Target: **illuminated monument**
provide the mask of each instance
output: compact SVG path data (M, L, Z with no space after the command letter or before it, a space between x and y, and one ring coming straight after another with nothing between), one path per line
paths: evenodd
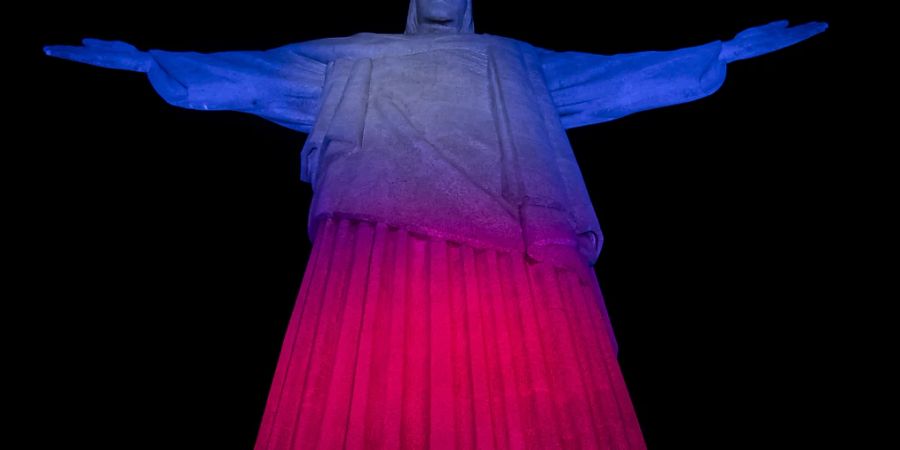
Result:
M140 51L125 43L85 39L84 46L47 46L49 55L111 68L146 72L155 89L170 104L193 109L244 111L309 134L302 151L302 179L314 187L308 232L313 248L283 345L256 443L256 450L328 448L576 448L637 449L646 448L616 359L617 348L593 267L603 242L601 232L565 129L613 120L638 111L695 100L715 92L724 80L726 64L788 46L825 30L825 24L811 23L790 28L782 21L744 31L732 40L678 50L609 56L544 50L516 40L474 32L470 0L411 0L405 34L363 34L303 42L270 50L211 53Z

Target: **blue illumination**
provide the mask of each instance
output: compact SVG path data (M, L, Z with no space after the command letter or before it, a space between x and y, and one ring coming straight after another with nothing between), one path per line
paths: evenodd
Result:
M788 28L788 21L778 21L770 24L749 29L737 35L735 39L726 42L716 41L701 46L671 51L652 51L608 56L577 52L558 52L542 51L544 74L564 127L571 128L613 120L635 112L692 101L714 93L724 82L727 63L754 57L792 45L827 29L827 24L815 22Z
M47 55L108 68L145 72L159 95L172 105L199 110L229 110L251 113L298 131L309 132L315 120L330 54L372 53L361 47L374 44L389 45L382 40L390 36L396 46L398 39L420 39L417 35L379 35L361 33L350 38L324 39L289 45L266 51L241 51L208 53L151 50L143 52L124 42L85 39L82 46L47 46L44 50ZM828 24L816 22L790 27L786 20L744 30L730 41L716 41L695 47L671 51L652 51L609 56L570 51L560 52L539 49L545 78L564 127L569 128L609 121L636 112L695 100L715 92L724 81L726 63L758 56L795 44L825 30ZM362 42L346 42L354 38Z

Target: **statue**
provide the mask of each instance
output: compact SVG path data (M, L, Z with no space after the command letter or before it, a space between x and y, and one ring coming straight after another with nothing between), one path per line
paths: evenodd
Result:
M616 359L617 346L593 270L604 239L564 130L613 120L640 111L695 100L714 93L724 81L727 64L786 47L825 30L825 23L812 23L791 27L783 21L745 30L731 40L671 51L612 55L549 51L512 39L474 32L471 0L411 0L405 34L358 34L303 42L269 50L210 53L143 51L123 42L85 39L82 46L48 46L48 55L115 69L144 72L160 96L173 105L191 109L245 111L309 135L301 152L301 176L314 190L307 231L314 247L285 338L256 445L256 449L445 447L484 448L645 448Z

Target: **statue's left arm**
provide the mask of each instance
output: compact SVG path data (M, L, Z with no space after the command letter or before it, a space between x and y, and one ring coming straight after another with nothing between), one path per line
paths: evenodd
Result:
M180 107L199 110L226 110L250 113L298 131L309 132L317 114L327 66L326 62L305 53L306 43L294 44L263 51L229 51L212 53L182 52L159 50L141 51L124 42L85 39L82 46L49 46L44 49L48 55L108 68L146 73L156 92L168 103Z
M692 101L710 95L724 83L727 63L754 57L786 47L826 30L827 24L814 22L788 28L786 20L742 31L732 40L724 42L716 41L700 46L670 51L652 51L609 56L570 51L564 53L540 49L542 67L552 98L564 127L571 128L609 121L640 111Z

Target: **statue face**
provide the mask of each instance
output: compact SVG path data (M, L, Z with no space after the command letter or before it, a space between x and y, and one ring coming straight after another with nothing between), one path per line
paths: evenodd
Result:
M467 3L467 0L416 0L416 13L419 33L459 33L462 27Z

